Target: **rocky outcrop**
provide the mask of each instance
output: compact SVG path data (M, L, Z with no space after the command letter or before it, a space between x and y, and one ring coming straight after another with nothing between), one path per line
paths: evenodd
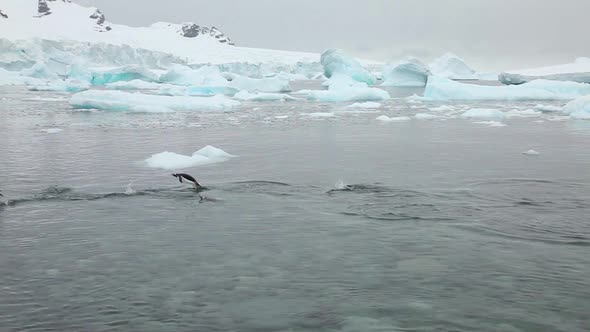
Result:
M0 10L0 18L8 18L8 15L2 12L2 10Z
M40 17L52 14L46 0L39 0L38 3L38 15L36 16Z
M183 37L190 38L194 38L200 35L208 35L216 39L218 42L233 45L228 37L221 31L214 27L209 28L204 26L202 27L194 23L184 23L181 28L179 32Z
M97 31L103 32L112 30L113 29L109 26L105 26L106 19L104 14L98 9L96 9L96 11L88 18L95 20L96 22L97 28L96 26Z

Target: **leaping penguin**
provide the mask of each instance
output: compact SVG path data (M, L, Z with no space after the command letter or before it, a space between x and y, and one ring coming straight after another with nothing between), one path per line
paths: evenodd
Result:
M196 179L190 175L183 173L176 173L171 175L177 178L178 178L179 182L182 183L183 183L183 179L184 180L189 183L191 183L195 186L195 190L196 189L204 188L196 181Z

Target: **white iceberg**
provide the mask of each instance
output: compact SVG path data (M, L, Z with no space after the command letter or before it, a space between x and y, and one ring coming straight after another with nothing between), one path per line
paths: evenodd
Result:
M590 83L590 58L583 58L585 57L576 59L573 63L537 68L517 70L501 73L499 78L502 83L507 84L520 84L532 81L538 79L543 79L563 81L570 81L582 83Z
M59 79L59 75L53 71L48 67L46 63L42 62L37 62L30 68L25 69L20 72L20 75L23 76L52 80Z
M159 81L172 84L179 85L214 86L227 86L229 83L227 79L222 75L218 67L214 66L204 66L197 69L196 70L186 66L178 65L174 65L165 73L159 77Z
M238 90L245 90L249 92L288 92L292 91L289 81L276 77L270 78L266 78L258 79L235 75L230 83L230 87L234 88Z
M429 75L431 75L429 68L419 60L411 57L403 61L385 66L382 72L383 81L382 85L385 86L410 87L421 87L425 86Z
M375 77L367 70L355 59L346 55L342 51L335 49L327 49L321 56L320 62L324 68L324 74L328 79L337 74L346 76L351 78L355 81L370 84L374 84L376 81Z
M371 88L365 83L358 82L345 75L338 74L333 76L329 80L328 90L303 90L298 92L298 94L306 94L308 99L311 100L327 102L350 102L354 101L358 102L383 100L391 98L388 92L377 88Z
M130 93L119 91L109 91L90 90L72 95L70 99L70 103L74 108L89 109L97 109L111 111L126 111L147 112L184 111L207 110L217 110L239 105L239 102L223 96L201 97L175 96L174 97L168 96L152 95L137 93Z
M500 118L500 119L505 117L505 115L502 111L495 109L494 109L473 108L465 112L461 115L461 117L466 118Z
M447 53L433 61L430 65L430 70L432 74L441 77L452 79L465 79L474 80L478 78L476 71L469 67L464 60L452 53Z
M586 96L574 100L565 105L563 112L570 115L570 118L577 119L590 120L590 96Z
M153 155L145 160L145 163L148 167L167 170L176 170L205 165L224 162L236 156L230 154L222 150L209 145L188 156L167 151Z
M546 100L573 99L590 94L590 84L544 80L537 80L525 84L513 86L490 86L462 83L439 77L430 76L424 94L424 98L432 100Z

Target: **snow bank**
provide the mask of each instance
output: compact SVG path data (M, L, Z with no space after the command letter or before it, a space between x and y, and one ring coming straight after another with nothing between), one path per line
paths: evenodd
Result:
M375 77L367 70L355 59L346 55L342 51L335 49L327 49L321 56L320 63L323 64L325 76L330 79L333 75L338 74L349 77L358 82L363 82L369 84L374 84L376 81Z
M475 71L466 64L464 60L457 56L451 53L447 53L442 56L430 64L430 69L433 75L446 78L453 79L478 79Z
M532 81L538 79L543 79L565 81L570 81L582 83L590 83L590 58L578 58L572 63L547 67L535 68L505 72L500 74L500 81L505 84L520 84Z
M202 97L197 97L177 96L175 97L122 92L123 91L108 91L91 90L78 93L71 97L70 103L74 108L89 109L98 109L110 111L162 112L169 111L188 111L208 109L216 110L239 105L238 101L232 100L224 96Z
M236 99L247 101L276 101L295 100L299 99L286 94L274 93L250 93L246 91L240 91L234 95L235 100Z
M167 170L176 170L216 163L224 162L232 158L236 157L220 149L208 145L189 156L166 151L164 152L153 155L145 160L146 165L151 168L155 168Z
M387 65L382 71L383 78L384 82L381 84L384 86L411 87L421 87L426 85L427 79L431 72L427 66L417 59L413 58L407 58L406 60L396 63Z
M575 119L579 119L590 120L590 96L586 96L574 100L565 105L563 112L570 115L570 118Z
M466 118L500 118L500 119L505 117L505 114L503 112L496 109L489 109L475 108L467 111L462 114L461 117Z
M590 94L590 85L580 83L543 80L539 80L516 86L489 86L461 83L443 78L431 76L429 79L425 90L424 97L431 100L542 100L573 99Z

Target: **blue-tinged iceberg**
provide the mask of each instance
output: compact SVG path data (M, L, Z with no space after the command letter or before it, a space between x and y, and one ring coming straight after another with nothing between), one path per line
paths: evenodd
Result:
M422 87L426 85L428 77L431 75L430 69L423 63L419 60L415 58L410 57L402 61L385 66L382 71L383 81L382 85L385 86L408 87Z
M538 80L521 85L511 86L490 86L462 83L439 77L430 76L425 90L424 97L431 100L568 100L573 99L590 94L590 85L586 84L571 82L564 82L545 80Z
M447 53L433 61L430 65L430 69L433 75L437 76L451 79L472 80L478 79L476 71L469 67L463 59L452 53Z
M335 49L329 49L322 54L320 61L324 68L325 77L330 78L336 75L341 75L349 77L358 82L362 82L370 85L375 84L376 81L375 76L366 69L355 59L346 55L342 51Z
M521 84L538 79L543 79L563 81L570 81L582 83L590 83L590 58L586 58L582 57L577 59L573 63L537 68L511 71L501 73L499 78L502 83L507 84Z
M586 97L581 97L570 102L563 108L563 112L569 114L572 119L579 119L590 120L590 96L584 96Z

